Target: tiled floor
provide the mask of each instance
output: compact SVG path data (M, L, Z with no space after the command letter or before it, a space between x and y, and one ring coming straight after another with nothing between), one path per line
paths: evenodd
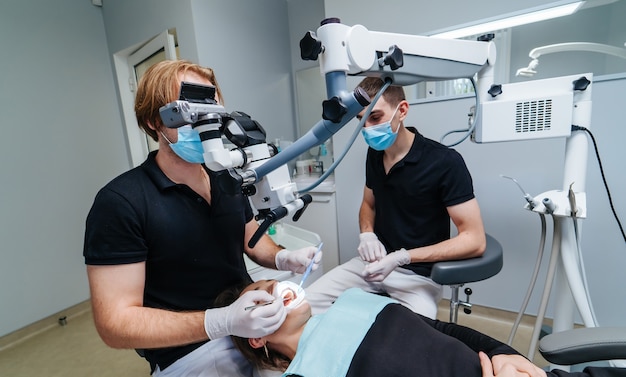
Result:
M91 312L88 311L75 317L68 317L66 326L57 325L32 338L0 352L0 376L23 377L45 376L50 377L89 377L93 376L104 377L149 376L149 368L147 362L139 357L134 350L118 350L107 347L100 339L93 324Z
M23 377L45 376L50 377L76 377L97 376L102 377L149 376L148 364L132 350L115 350L107 347L99 338L93 324L91 312L87 310L75 316L67 318L66 326L56 325L36 336L0 351L0 376ZM467 315L460 311L458 323L478 330L506 343L516 314L476 307L471 315ZM531 332L530 321L523 321L517 333L513 346L525 354L528 348ZM447 320L449 315L446 300L440 305L439 319ZM538 354L533 361L542 368L548 364Z

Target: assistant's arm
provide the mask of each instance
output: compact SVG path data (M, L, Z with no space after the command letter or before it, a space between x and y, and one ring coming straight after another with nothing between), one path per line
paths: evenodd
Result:
M363 272L364 279L368 281L383 281L395 267L417 262L432 262L464 259L481 256L484 252L486 245L486 238L478 205L475 198L468 201L448 208L448 212L458 231L458 235L450 239L432 245L410 249L401 249L388 254L381 259L373 262L366 266Z
M184 312L177 312L146 307L143 306L143 296L145 276L145 262L131 264L113 265L87 265L87 273L89 281L93 314L96 327L99 334L107 345L114 348L159 348L189 344L208 339L204 326L204 311Z
M369 262L379 261L384 258L387 252L384 246L380 241L374 232L375 214L375 198L373 192L373 190L365 186L362 201L359 212L359 223L360 231L359 238L360 242L357 250L362 260Z
M484 252L486 245L486 238L478 201L474 198L465 202L455 205L447 207L447 211L458 232L456 236L433 245L406 250L409 252L411 263L418 262L432 262L472 258L481 256Z
M364 189L363 198L360 208L359 213L359 224L361 233L374 231L375 206L375 198L372 190L366 186Z

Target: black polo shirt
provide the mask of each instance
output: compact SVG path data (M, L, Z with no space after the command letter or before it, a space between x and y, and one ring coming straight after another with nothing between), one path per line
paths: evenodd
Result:
M407 155L390 169L389 174L384 173L383 152L368 148L366 167L366 186L373 190L375 198L375 216L374 231L389 253L402 248L408 249L435 244L450 238L450 218L445 208L474 199L472 179L463 159L458 152L430 139L425 138L413 128L406 128L415 134L415 139ZM430 276L432 263L413 263L404 267L424 276Z
M143 164L115 178L99 191L87 218L83 255L87 265L110 265L146 262L144 306L180 311L185 310L202 310L212 307L215 297L227 287L245 280L251 281L246 269L243 257L245 224L254 218L248 199L241 194L229 195L218 190L216 180L221 173L208 171L211 182L211 205L187 186L172 182L160 169L155 160L156 152L152 152ZM152 364L158 363L162 369L200 345L146 351L146 357Z

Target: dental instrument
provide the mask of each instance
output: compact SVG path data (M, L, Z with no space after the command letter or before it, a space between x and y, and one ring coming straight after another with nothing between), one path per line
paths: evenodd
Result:
M273 301L268 301L245 307L244 310L246 311L260 307L266 306L271 304L275 302L277 300L271 300ZM291 299L292 298L283 298L282 301L284 302Z
M530 209L533 209L536 205L536 204L533 198L530 194L526 192L515 178L507 176L500 174L500 177L512 180L518 187L522 192L523 194L524 199L526 200L528 204Z
M297 285L293 281L286 280L277 283L275 291L278 296L282 298L283 303L288 302L285 306L286 310L290 310L297 306L301 304L304 299L305 295L305 291L301 287L301 285ZM271 300L273 301L264 302L249 306L244 308L246 311L260 307L270 305L277 300ZM312 262L309 266L313 264ZM321 248L317 250L319 251Z
M299 284L298 288L298 292L302 291L302 288L303 284L310 274L312 270L312 268L315 262L315 259L320 252L322 248L324 242L320 242L315 253L305 271Z

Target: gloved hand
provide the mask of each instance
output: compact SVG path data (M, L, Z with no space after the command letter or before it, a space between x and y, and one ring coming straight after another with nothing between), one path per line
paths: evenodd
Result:
M375 233L371 232L364 232L359 234L360 243L358 247L358 251L361 259L368 262L372 262L380 260L387 254L384 245L380 242Z
M316 257L315 254L318 247L311 246L292 251L290 250L284 249L277 253L275 257L275 263L278 270L291 271L295 273L304 273L308 265L315 256L312 268L312 271L316 270L319 266L322 256L322 251Z
M259 338L273 333L281 326L285 319L287 313L282 301L266 291L260 290L246 292L232 304L226 307L205 310L204 326L209 339L215 339L230 335L234 335L247 338ZM273 303L264 306L260 306L253 309L245 310L246 307L261 303L269 302L273 300Z
M382 282L396 267L408 264L411 262L409 253L405 249L401 249L388 254L381 260L372 262L365 267L362 274L363 278L367 281L374 282Z

